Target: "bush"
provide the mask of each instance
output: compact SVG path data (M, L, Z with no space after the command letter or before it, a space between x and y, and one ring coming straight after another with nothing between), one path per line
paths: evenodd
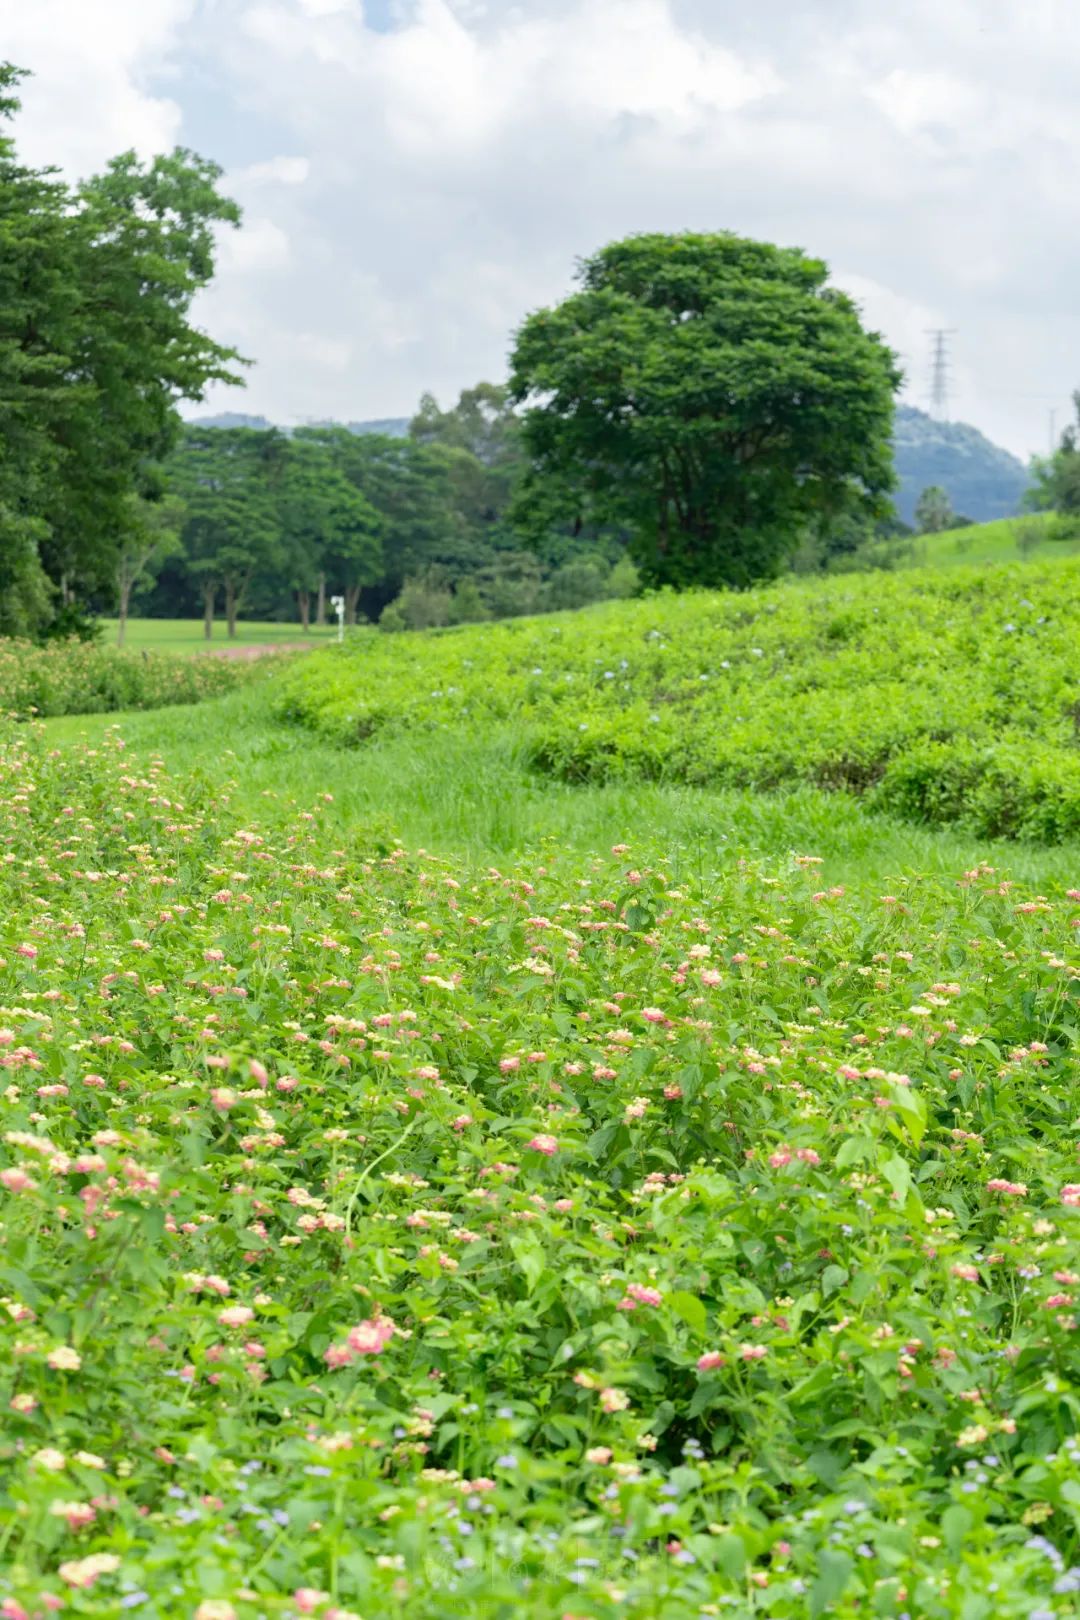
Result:
M539 769L574 780L650 778L771 789L804 782L864 795L888 813L934 822L963 821L994 835L1059 839L1073 836L1079 746L1074 714L1080 711L1080 564L1068 562L795 581L748 593L671 595L589 608L579 614L486 626L436 640L414 637L390 659L369 643L339 655L319 653L287 674L276 698L282 711L346 743L382 728L427 730L512 723Z
M253 677L255 662L208 656L181 658L145 652L130 652L75 639L50 641L41 646L23 640L0 640L0 713L20 718L156 708L214 697Z

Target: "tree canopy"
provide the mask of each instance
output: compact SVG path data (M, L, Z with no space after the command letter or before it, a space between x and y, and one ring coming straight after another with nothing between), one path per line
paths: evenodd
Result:
M555 307L529 315L517 333L511 361L511 396L526 407L522 425L530 463L522 499L539 490L581 520L627 526L634 556L653 583L743 585L775 571L806 525L857 509L879 513L893 481L890 439L894 393L901 380L894 356L878 335L865 331L853 300L828 285L826 265L799 252L724 234L641 235L611 244L580 265L580 290Z
M210 380L236 381L238 356L190 323L191 301L213 276L215 228L238 223L239 211L218 189L219 168L182 148L142 164L133 152L114 158L103 173L72 188L52 170L34 170L20 163L10 134L0 141L0 629L26 627L48 615L50 598L112 583L123 538L130 531L131 497L160 492L159 463L176 441L180 426L178 401L201 399ZM17 114L19 69L0 63L0 119Z

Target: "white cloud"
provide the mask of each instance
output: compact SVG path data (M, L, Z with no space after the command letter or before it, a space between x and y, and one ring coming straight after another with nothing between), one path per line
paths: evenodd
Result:
M179 100L148 89L146 76L167 66L184 25L192 16L197 0L0 0L0 29L5 57L35 74L21 89L24 108L19 124L20 148L33 163L58 163L76 176L92 172L118 151L133 147L143 156L170 147L178 138L182 117Z
M576 256L631 230L729 229L803 247L828 259L905 361L914 398L925 389L929 326L955 326L956 396L964 414L1017 448L1043 446L1047 405L1067 406L1080 345L1074 290L1080 266L1068 209L1080 129L1080 15L1048 0L912 0L898 13L870 0L761 0L740 8L706 0L0 0L5 54L37 70L18 131L26 156L83 172L129 144L144 152L189 140L222 162L248 218L223 244L219 279L198 310L206 327L258 359L243 406L278 418L406 413L426 386L446 397L481 376L503 374L509 335L525 312L567 290Z
M271 159L250 164L231 173L227 183L235 189L250 185L277 184L290 186L303 184L308 178L310 171L309 159L303 157L277 156Z
M288 267L292 257L289 238L285 231L271 219L248 214L239 230L228 232L221 242L218 259L218 270L224 276L243 276L271 271L279 271Z

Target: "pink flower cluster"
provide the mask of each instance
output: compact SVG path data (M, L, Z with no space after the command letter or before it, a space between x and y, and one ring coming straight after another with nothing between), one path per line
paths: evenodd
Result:
M381 1316L362 1321L350 1330L345 1342L331 1345L324 1354L330 1368L338 1368L348 1365L358 1357L367 1355L378 1356L398 1329L389 1317Z

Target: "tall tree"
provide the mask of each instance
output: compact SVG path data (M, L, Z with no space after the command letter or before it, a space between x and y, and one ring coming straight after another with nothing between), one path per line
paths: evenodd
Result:
M1033 459L1031 470L1033 482L1025 497L1025 505L1034 510L1053 511L1058 515L1054 533L1062 537L1073 536L1080 528L1080 389L1073 393L1075 421L1067 425L1061 434L1057 449L1049 457Z
M342 588L349 623L355 623L359 591L379 578L382 567L379 517L369 501L336 464L330 445L316 438L299 435L287 441L279 501L283 543L287 567L305 631L309 628L312 591L317 591L320 604L324 603L327 578Z
M328 447L339 470L364 497L376 516L381 543L382 573L366 583L379 585L376 612L398 592L407 577L426 571L432 564L443 564L456 573L473 548L465 522L454 506L450 467L454 455L442 446L419 444L406 439L377 434L355 434L343 427L299 429L296 438L310 438Z
M945 489L939 485L931 485L923 489L916 504L914 514L916 527L920 533L936 533L948 529L954 525L955 517L950 499Z
M188 568L199 581L204 603L204 635L211 638L217 597L223 591L228 637L235 638L237 617L255 571L272 566L281 535L279 495L286 440L276 429L260 430L189 426L170 465L171 488L184 502L186 514L182 535Z
M633 553L651 583L744 585L776 571L806 524L857 506L877 512L893 480L889 438L894 394L901 378L894 357L878 336L863 329L853 300L828 285L826 265L799 252L724 234L633 237L602 249L580 267L581 289L559 305L530 315L517 332L512 358L511 396L526 407L523 432L532 464L522 500L537 483L558 493L567 511L629 528Z
M181 533L185 516L184 502L174 495L154 500L133 493L127 500L123 526L118 535L115 556L115 581L118 613L117 644L123 646L126 639L126 629L132 595L138 585L148 583L167 558L181 550Z
M11 136L0 137L0 530L0 571L27 573L26 557L36 554L64 600L78 586L106 586L115 574L117 549L134 494L145 493L153 465L165 455L179 432L178 401L201 399L210 380L237 381L237 355L190 324L190 304L213 275L215 229L239 221L238 209L216 189L221 170L182 148L142 165L132 152L112 160L104 174L71 189L50 170L34 171L19 164ZM20 70L0 64L0 118L15 115Z

